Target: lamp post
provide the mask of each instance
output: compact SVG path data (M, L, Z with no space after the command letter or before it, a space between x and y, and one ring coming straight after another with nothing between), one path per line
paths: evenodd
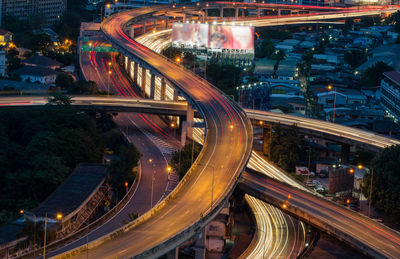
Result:
M333 114L332 121L334 124L335 119L335 115L336 101L336 87L332 87L332 85L328 85L328 88L329 90L334 89L334 99Z
M210 208L210 212L212 211L213 205L213 200L214 184L214 171L215 169L213 165L203 164L198 163L198 164L195 165L200 166L207 167L207 166L212 168L212 181L211 196Z
M108 71L109 77L109 82L107 88L107 96L109 96L109 90L111 82L111 78L112 72L111 70Z
M33 235L34 233L33 240L33 249L34 255L35 257L35 253L36 237L36 215L34 213L27 211L21 209L20 212L20 214L24 215L22 214L29 215L27 214L33 215L34 219L34 231Z
M372 199L371 201L372 197L372 188L373 180L374 172L372 167L371 169L371 178L370 185L369 200L369 205L368 214L370 218L371 216L371 207Z

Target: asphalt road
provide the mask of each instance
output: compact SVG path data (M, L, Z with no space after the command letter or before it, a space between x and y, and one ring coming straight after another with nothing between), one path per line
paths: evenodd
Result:
M280 201L280 205L276 204L285 211L300 211L307 215L305 219L313 218L313 226L318 221L324 225L325 230L340 232L342 237L347 236L345 240L352 243L359 242L364 245L358 249L367 251L367 247L377 252L377 256L391 258L400 258L400 233L361 214L334 203L321 198L304 191L259 174L245 172L242 176L241 184L258 192L268 199L274 199Z
M76 240L64 247L47 255L49 257L58 253L83 245L117 229L123 226L129 219L129 213L139 213L140 216L149 210L163 198L167 189L168 181L168 173L166 170L167 165L172 153L177 150L179 142L173 139L171 130L156 116L130 113L126 114L121 113L113 119L125 135L138 149L142 155L140 162L141 174L140 181L134 194L124 207L114 217L98 228L90 232L88 235ZM126 88L134 84L131 82L126 82L127 78L122 75L119 67L112 58L110 54L97 53L92 56L92 53L87 52L81 54L81 62L87 64L82 67L85 79L95 81L101 90L109 89L111 93L119 95L121 90L125 87L126 91L131 95L137 95ZM107 85L108 69L112 70L117 76L111 81L111 85ZM93 64L103 62L111 62L111 67L98 67ZM91 58L93 62L84 62ZM108 102L110 98L102 98Z
M216 204L228 195L235 185L235 177L241 173L245 166L250 155L252 143L252 131L251 125L244 112L236 105L209 84L175 64L168 62L162 57L136 43L125 35L122 30L122 26L134 16L145 13L152 9L136 9L131 11L111 17L103 23L103 31L120 45L152 66L178 86L184 94L194 99L198 111L204 115L207 126L207 135L206 144L185 182L174 197L148 219L132 229L121 234L115 239L105 241L100 245L89 250L89 257L96 258L121 258L139 254L156 246L180 233L186 228L194 224L204 215L210 212L211 201ZM76 258L84 258L87 254L76 254ZM210 194L213 185L213 202Z

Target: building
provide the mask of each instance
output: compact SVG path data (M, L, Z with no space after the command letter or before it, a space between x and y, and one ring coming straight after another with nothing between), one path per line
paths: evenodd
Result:
M381 104L385 110L387 114L388 114L396 120L394 121L400 121L400 71L391 71L389 72L383 72L383 78L381 81Z
M65 0L7 0L0 0L1 13L1 17L9 16L13 16L17 18L22 20L26 20L32 18L37 18L41 22L42 26L49 26L54 24L63 14L66 9L67 1Z
M8 42L12 42L13 37L13 33L12 33L9 31L2 29L0 29L0 45L3 46L7 44Z
M22 81L33 82L35 82L45 84L54 84L57 76L58 72L48 68L36 66L25 66L15 71L20 75Z
M329 194L334 194L340 192L352 191L354 184L354 169L347 166L344 166L340 167L334 165L334 166L330 167L329 170L329 186L328 190Z
M6 63L7 59L6 56L6 52L3 50L1 50L0 53L0 75L4 77L6 73Z
M61 63L54 60L48 57L44 56L33 56L31 57L26 59L21 62L27 66L37 66L46 68L53 69L53 70L61 68Z

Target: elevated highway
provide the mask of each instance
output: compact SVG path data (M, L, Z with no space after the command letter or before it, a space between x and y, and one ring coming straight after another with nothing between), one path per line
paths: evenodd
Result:
M154 257L164 254L198 232L217 212L221 203L228 197L235 185L235 178L239 176L245 166L250 155L251 145L251 125L242 109L208 83L195 76L188 71L151 51L128 37L125 31L129 31L127 26L135 16L150 15L166 7L153 7L133 10L114 15L103 22L102 29L108 41L131 61L140 65L143 70L151 71L150 83L154 85L154 75L165 79L178 90L199 113L205 120L207 126L206 131L206 139L204 147L194 166L188 173L184 180L166 201L159 205L139 220L89 244L91 257L113 258L117 255L123 257L137 256L142 257ZM61 250L59 257L85 257L86 248L79 248L71 251ZM210 187L214 187L211 193L211 204L203 198L210 194ZM155 94L151 92L150 96Z
M298 127L303 133L322 138L358 146L369 150L378 151L386 147L400 144L400 140L380 135L376 133L325 121L303 117L296 116L249 109L245 109L248 118L254 120L256 125L260 121L271 123L278 123L289 126L294 125ZM186 116L188 104L184 101L168 101L154 100L139 98L127 98L111 96L110 97L98 96L72 96L72 107L82 110L93 110L111 112L127 112L150 113L164 115ZM47 96L20 96L16 97L0 97L0 108L13 107L30 108L43 106L49 101Z
M239 187L247 193L257 198L273 205L309 224L347 243L367 255L376 258L400 258L400 233L389 228L382 224L376 222L368 217L337 204L311 194L307 192L278 181L267 176L253 171L246 171L240 180Z
M162 7L155 7L132 10L110 17L103 22L102 29L109 41L121 52L132 60L139 62L153 73L168 79L204 118L207 127L205 144L195 164L175 190L168 198L138 220L107 236L89 244L90 249L89 256L96 258L114 258L116 254L120 257L138 256L143 257L156 257L164 254L195 234L219 211L221 205L229 196L236 184L235 178L239 176L246 165L250 155L252 144L252 127L243 110L228 98L207 82L202 80L196 76L132 40L124 32L124 27L133 17L153 12ZM86 257L85 248L79 249L59 255L59 257L69 256ZM212 199L203 199L208 196Z

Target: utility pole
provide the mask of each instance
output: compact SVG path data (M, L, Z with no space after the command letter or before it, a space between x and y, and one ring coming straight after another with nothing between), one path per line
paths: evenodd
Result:
M372 197L372 188L373 180L374 172L372 167L371 169L371 178L370 185L369 200L369 209L368 214L370 218L371 216L371 207L372 199L371 201Z
M44 236L44 240L43 255L43 259L45 259L46 249L46 240L47 224L47 213L46 211L45 218L45 223Z

